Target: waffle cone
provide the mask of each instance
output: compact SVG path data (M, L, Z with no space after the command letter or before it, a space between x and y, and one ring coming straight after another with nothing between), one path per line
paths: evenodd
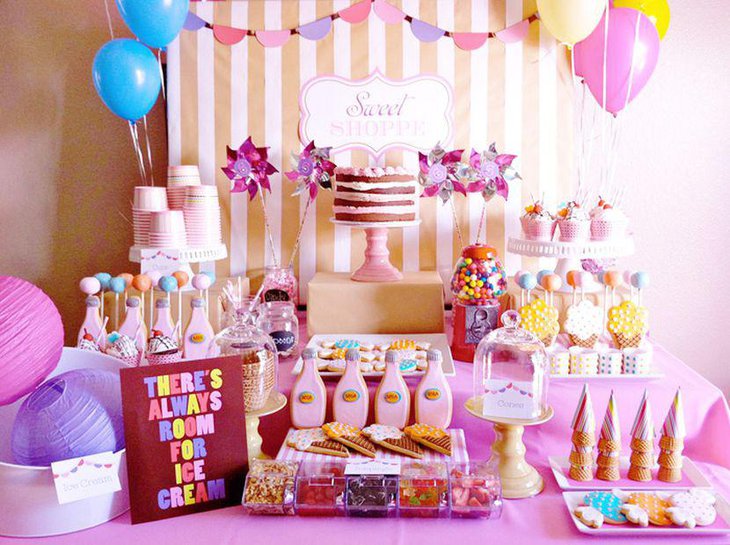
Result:
M634 481L645 482L652 480L652 476L651 469L646 467L642 467L631 465L629 469L627 478Z
M547 347L551 346L554 342L557 336L551 335L540 339L543 344Z
M682 472L681 468L674 468L660 467L657 474L657 479L661 481L666 482L672 483L680 481L682 477Z
M647 440L636 438L632 438L631 442L630 447L632 451L643 452L652 452L653 450L654 444L652 440Z
M626 348L638 348L640 345L643 338L643 334L639 334L631 336L619 333L620 334L612 334L614 344L617 348L622 350Z
M658 458L658 463L661 467L672 468L682 468L682 455L679 453L675 453L672 451L666 451L662 450Z
M614 467L612 466L619 467L620 462L618 457L610 457L600 453L599 454L596 460L596 465L600 467Z
M667 436L662 436L659 441L659 447L664 450L681 451L684 447L684 440L680 438L671 437Z
M569 339L572 345L575 346L592 349L594 348L599 339L599 334L592 335L586 339L582 339L569 333Z
M588 432L574 431L572 435L572 443L577 447L591 447L595 445L595 438L593 432Z
M588 466L581 466L571 465L569 472L569 477L574 480L579 481L589 481L593 479L593 474L592 467Z
M594 462L592 452L579 452L572 450L569 456L569 462L571 465L586 466L592 466Z
M641 452L633 451L630 457L630 464L633 466L639 466L643 467L650 468L654 465L654 458L652 453Z
M621 452L621 445L619 441L608 440L604 439L599 439L598 444L598 450L604 452Z
M596 478L600 480L609 481L618 481L620 478L620 474L619 470L618 465L614 466L599 466L596 473Z

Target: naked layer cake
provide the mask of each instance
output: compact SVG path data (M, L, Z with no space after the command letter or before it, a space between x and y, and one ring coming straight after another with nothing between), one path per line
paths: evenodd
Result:
M335 169L335 188L334 213L337 220L357 222L378 222L411 221L416 219L417 182L414 176L401 167L379 167L357 168L348 167Z

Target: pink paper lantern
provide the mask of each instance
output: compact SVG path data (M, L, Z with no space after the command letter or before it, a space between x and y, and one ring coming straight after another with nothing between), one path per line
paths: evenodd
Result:
M57 365L60 359L64 338L64 331L61 317L53 302L43 291L27 281L12 276L0 276L0 405L10 404L35 389Z

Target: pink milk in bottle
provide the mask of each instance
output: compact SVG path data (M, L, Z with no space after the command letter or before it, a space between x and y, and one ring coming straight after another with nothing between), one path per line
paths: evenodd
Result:
M325 419L327 396L325 386L316 365L316 350L312 348L306 348L302 354L302 368L293 386L290 397L290 412L292 424L295 428L310 428L321 427L324 423Z
M453 398L451 390L442 368L442 355L440 351L432 349L427 352L428 367L415 392L415 410L416 422L443 429L447 429L451 422L453 409Z
M126 312L124 320L119 328L118 333L129 337L133 339L140 354L144 353L146 345L147 332L142 317L140 302L139 297L129 297L126 302Z
M157 313L155 321L152 329L160 332L161 334L169 337L179 344L179 340L176 332L171 313L169 300L165 298L160 298L155 301L155 306Z
M406 383L401 374L398 359L396 352L388 350L385 357L385 372L376 392L375 407L375 420L377 424L393 426L402 429L407 425L410 413L410 393Z
M186 359L202 359L210 356L209 351L209 347L214 336L214 332L205 312L205 300L202 298L192 298L191 303L192 311L190 319L185 329L183 337L183 357Z
M335 421L357 427L362 428L366 426L369 406L369 396L368 389L359 367L360 358L358 349L348 349L346 353L346 366L344 374L336 386L333 399L333 414Z
M99 339L99 345L101 349L105 348L107 335L106 328L101 336L99 334L102 328L103 323L100 314L100 301L98 297L91 295L85 299L86 311L85 318L79 331L76 345L80 344L85 334L89 334L94 340Z

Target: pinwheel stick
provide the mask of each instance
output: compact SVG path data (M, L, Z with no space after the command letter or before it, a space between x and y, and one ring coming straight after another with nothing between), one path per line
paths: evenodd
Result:
M297 254L300 247L301 237L302 233L306 220L309 208L312 203L312 198L308 196L307 201L304 209L295 241L295 244L289 261L288 268L292 268Z
M477 231L476 244L479 245L480 243L481 235L484 222L486 218L486 212L487 202L485 198L482 207Z
M266 233L268 237L268 240L275 268L279 268L279 261L276 252L275 248L270 224L268 216L267 209L263 193L263 189L260 189L258 192L260 196Z
M459 241L460 246L463 250L464 246L465 248L464 244L461 230L458 219L456 208L453 200L450 196L449 200L454 218L454 222Z

